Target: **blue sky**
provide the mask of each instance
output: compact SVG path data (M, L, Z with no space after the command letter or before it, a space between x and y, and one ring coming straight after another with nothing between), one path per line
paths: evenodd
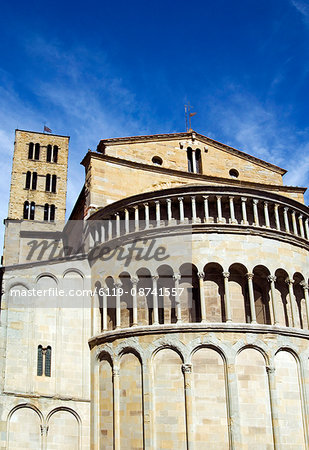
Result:
M68 207L69 212L83 184L84 172L79 163L88 148L94 149L101 138L130 135L164 133L185 131L184 104L189 100L197 113L193 120L193 127L196 131L288 169L285 184L309 185L309 90L309 0L251 0L157 1L152 3L143 1L108 1L68 2L50 1L38 2L18 1L2 3L0 21L0 152L2 175L0 181L1 217L6 218L15 128L42 131L44 122L57 134L71 135L69 164Z

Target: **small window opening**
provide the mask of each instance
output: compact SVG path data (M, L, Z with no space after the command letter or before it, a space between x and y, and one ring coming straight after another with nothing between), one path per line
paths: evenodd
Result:
M30 142L29 145L28 155L28 159L33 159L34 145L34 143Z
M37 189L37 172L33 172L32 177L32 189L35 190Z
M35 160L39 160L40 158L40 145L41 144L37 143L35 145L35 153L34 158Z
M155 156L152 158L152 162L157 165L162 165L163 161L161 157L157 156Z
M30 189L31 176L31 172L29 171L27 171L26 178L25 189Z
M237 178L239 177L239 173L236 169L232 169L229 171L229 175L233 178Z
M49 144L47 147L47 153L46 160L47 162L51 162L52 152L52 146Z

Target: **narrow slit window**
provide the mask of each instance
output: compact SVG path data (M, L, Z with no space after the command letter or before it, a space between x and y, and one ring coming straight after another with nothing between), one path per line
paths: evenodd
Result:
M33 159L34 147L34 143L30 142L29 145L28 155L28 159Z
M30 189L31 176L31 172L29 171L27 171L26 178L25 189Z
M52 204L50 207L50 221L54 221L55 219L55 205Z
M39 345L38 347L37 364L37 376L42 376L43 374L43 350L42 345Z
M47 155L46 160L47 162L51 162L52 154L52 146L49 144L47 147Z
M48 173L46 176L46 184L45 189L48 193L50 191L51 177L50 173L49 175Z
M23 217L24 219L28 219L29 217L29 203L30 202L26 201L24 203L23 213Z
M56 177L56 175L52 175L52 187L51 191L54 193L56 193L57 175Z
M58 159L58 146L56 145L54 145L53 150L53 162L56 163L57 163Z
M44 206L44 221L48 221L49 211L49 205L46 203Z
M30 207L30 220L34 220L35 216L35 203L33 202L31 202Z
M187 154L188 170L189 172L193 172L193 163L192 154L192 150L193 149L189 148L187 150Z
M35 190L37 189L37 172L33 172L32 177L32 189Z
M45 351L45 376L50 377L51 375L51 348L52 347L48 346Z
M40 145L41 144L37 143L35 145L35 153L34 158L35 160L39 160L40 158Z

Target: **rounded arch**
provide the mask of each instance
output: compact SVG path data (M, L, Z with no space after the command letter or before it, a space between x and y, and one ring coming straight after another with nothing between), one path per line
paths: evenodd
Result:
M65 270L62 275L63 278L69 274L70 273L75 273L79 275L84 279L85 277L84 273L79 269L75 268L69 268Z
M56 283L57 285L59 281L57 277L53 273L49 272L44 272L40 274L36 277L35 282L38 283L40 279L45 278L49 278L53 279Z
M46 424L48 425L50 418L57 412L61 411L65 411L72 414L76 419L80 427L82 423L82 422L81 418L78 413L74 410L70 408L66 407L58 407L49 412L46 418Z
M44 421L44 417L41 411L34 405L30 403L24 403L17 405L9 411L7 418L7 420L8 424L13 413L19 409L24 408L29 408L35 411L38 415L42 424Z
M200 350L205 348L213 350L218 353L221 357L225 366L227 363L227 356L222 348L216 345L209 343L201 343L192 349L189 355L189 360L191 363L193 355Z
M239 354L241 354L244 350L249 349L253 349L257 351L263 356L265 364L267 367L270 363L270 360L269 355L268 355L266 350L266 346L263 345L263 343L258 344L257 343L253 343L251 344L245 344L238 348L236 352L235 358L237 358Z

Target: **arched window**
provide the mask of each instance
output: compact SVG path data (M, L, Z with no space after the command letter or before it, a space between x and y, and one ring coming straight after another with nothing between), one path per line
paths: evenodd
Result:
M193 163L192 154L192 150L193 149L189 148L187 150L187 154L188 170L189 172L193 172Z
M56 193L56 189L57 177L56 175L52 175L52 187L51 191L54 193Z
M33 172L32 177L32 189L35 190L36 190L37 186L37 172Z
M53 162L57 163L58 157L58 146L56 145L54 145L53 150Z
M55 205L52 204L50 207L50 221L54 221L55 219Z
M34 158L35 160L39 160L40 158L40 145L41 144L37 143L35 145L35 153Z
M51 348L52 347L48 346L45 351L45 376L51 377Z
M27 201L24 202L23 215L23 219L28 219L29 217L29 202Z
M52 376L51 375L51 352L52 350L50 346L43 348L41 344L38 346L37 367L37 376L43 376L43 365L44 367L44 375L48 377Z
M49 144L47 147L47 155L46 160L47 162L51 162L52 152L52 146Z
M196 169L196 173L201 173L201 153L200 149L196 149L195 152Z
M48 221L49 215L49 205L46 203L44 206L44 221Z
M46 176L46 185L45 189L48 193L50 190L51 180L51 176L52 175L48 174Z
M27 171L26 178L25 189L30 189L31 176L31 172L29 171Z
M35 216L35 203L33 202L31 202L30 207L30 220L34 220Z
M43 350L42 345L39 345L38 347L37 364L37 376L42 376L43 374Z
M28 157L28 159L33 159L34 144L31 141L29 144Z

